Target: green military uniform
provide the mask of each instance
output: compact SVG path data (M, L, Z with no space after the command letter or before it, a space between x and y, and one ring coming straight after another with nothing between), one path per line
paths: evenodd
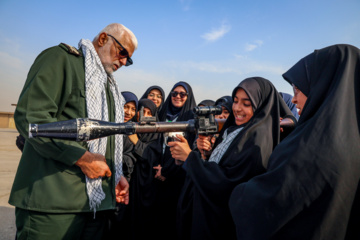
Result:
M11 191L9 203L21 209L47 213L68 213L91 212L85 185L85 176L79 167L73 164L87 151L87 143L43 138L28 138L28 123L46 123L87 117L85 91L85 74L84 59L81 52L65 44L61 44L44 51L37 57L28 74L26 82L20 96L15 113L15 121L18 131L27 139ZM113 174L111 178L104 178L102 184L106 197L96 211L115 209L115 172L113 160L114 150L114 135L108 139L107 149L105 157L108 165ZM110 89L106 87L109 112L109 121L114 121L115 116L114 103Z

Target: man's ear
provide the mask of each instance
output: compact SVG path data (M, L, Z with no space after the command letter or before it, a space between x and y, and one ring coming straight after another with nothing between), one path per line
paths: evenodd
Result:
M106 33L104 32L100 34L97 42L99 47L103 47L106 43L108 41L108 37Z
M138 116L136 118L137 120L138 123L140 119L138 118L140 118L139 111L135 114Z

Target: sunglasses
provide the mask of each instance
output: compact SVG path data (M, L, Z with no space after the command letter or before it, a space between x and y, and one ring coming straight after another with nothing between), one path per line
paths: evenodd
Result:
M124 58L127 58L127 62L126 62L125 66L129 66L133 64L133 60L129 57L128 51L123 46L116 38L109 34L106 34L111 37L112 37L112 38L122 49L121 51L120 49L119 55Z
M183 92L172 91L171 94L172 97L177 97L179 94L181 98L185 98L188 94L189 93Z
M154 97L158 98L162 98L162 95L154 94L155 93L151 93L147 96L149 96L153 98Z

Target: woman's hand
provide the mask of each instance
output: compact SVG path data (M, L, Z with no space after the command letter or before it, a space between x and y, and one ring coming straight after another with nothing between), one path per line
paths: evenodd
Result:
M170 147L170 151L172 155L173 158L182 161L186 161L187 158L191 151L192 151L189 145L187 140L181 135L176 135L180 140L181 141L169 142L168 145Z
M207 151L211 151L212 149L212 142L216 140L213 140L211 136L209 136L199 135L197 141L197 147L200 151L204 150Z
M165 181L166 179L165 177L161 175L161 168L162 168L160 164L159 165L152 168L156 170L156 173L154 177L155 178L161 181Z

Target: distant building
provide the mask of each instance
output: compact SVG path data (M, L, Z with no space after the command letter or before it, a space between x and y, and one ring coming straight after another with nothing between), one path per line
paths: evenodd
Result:
M14 114L13 112L0 112L0 128L13 128L15 129Z

